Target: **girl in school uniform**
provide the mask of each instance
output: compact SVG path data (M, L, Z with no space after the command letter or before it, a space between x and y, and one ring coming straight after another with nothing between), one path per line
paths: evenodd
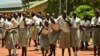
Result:
M29 33L27 33L29 40L29 47L30 45L31 40L30 40L32 33L32 26L33 22L30 16L27 16L25 20L26 21L27 29L28 29L27 32Z
M28 41L27 30L27 26L25 20L26 16L25 18L26 15L25 14L21 14L20 21L18 22L19 26L19 33L18 46L21 47L22 47L22 56L27 56L27 51Z
M96 10L95 15L92 19L91 21L91 25L93 28L93 39L94 51L94 56L96 56L96 54L97 52L95 51L98 50L98 54L97 55L99 56L100 54L100 20L99 11L97 11ZM97 49L97 48L98 48L99 49Z
M41 27L42 17L41 19L40 15L34 15L34 17L32 19L34 23L34 32L32 36L33 41L34 39L36 49L33 50L35 51L39 50L39 35L38 34ZM33 35L34 35L34 36L33 37Z
M80 28L80 22L81 22L80 18L77 17L76 12L73 12L73 15L71 19L70 17L71 25L71 47L73 47L73 51L75 56L77 56L77 52L79 47L80 47L80 37L78 35L79 33L78 32Z
M52 28L51 36L49 37L50 45L50 52L49 56L53 56L51 55L54 54L54 56L56 55L56 43L60 33L60 27L58 21L57 23L57 19L55 19L53 15L52 15L50 19L51 23L50 24L51 30Z
M71 51L70 50L71 46L70 39L70 30L69 21L67 17L66 12L63 12L61 16L59 16L58 20L59 18L58 23L59 21L61 31L59 37L59 46L62 50L62 56L64 56L64 54L65 48L69 48L68 49L69 56L71 56Z
M39 41L42 53L42 56L47 56L47 55L49 48L49 35L50 37L49 33L50 35L50 30L49 23L46 21L43 22L43 27L41 29L39 33L40 36Z
M2 39L4 38L5 34L4 23L4 19L1 13L0 15L0 33L1 39ZM2 48L4 45L3 41L4 43L4 41L2 40L2 44Z
M17 14L13 14L11 19L11 23L12 22L14 26L13 25L14 28L12 32L14 41L15 48L14 51L14 55L16 55L16 49L18 45L18 40L19 36L18 31L18 14L16 13Z
M5 22L5 27L6 31L4 39L5 41L5 46L8 50L9 52L9 56L11 56L12 55L11 50L15 48L13 36L12 32L13 30L13 25L11 21L11 18L8 18Z
M87 16L84 16L84 18L81 22L81 47L82 51L85 47L85 49L88 49L88 46L87 48L89 39L89 33L90 21L89 21ZM85 46L84 44L85 42Z

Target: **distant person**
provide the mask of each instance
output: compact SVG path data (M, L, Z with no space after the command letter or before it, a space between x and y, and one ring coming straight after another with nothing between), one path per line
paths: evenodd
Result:
M90 28L89 30L91 22L88 20L88 16L84 16L83 20L81 22L81 48L82 50L86 49L87 51L88 47L89 36L89 32ZM84 44L85 42L85 46Z
M80 40L78 34L79 36L80 23L81 21L79 17L78 19L76 12L73 12L73 16L70 18L71 24L71 47L73 47L73 51L75 56L77 56L78 49L80 46Z
M62 50L62 56L64 56L65 52L65 49L68 48L68 52L69 56L71 56L71 49L70 51L71 46L71 42L70 39L71 41L70 36L70 22L68 18L67 19L67 15L65 11L64 11L61 16L59 16L57 20L58 20L58 22L60 25L61 33L60 31L59 40L59 48L63 49Z
M93 39L94 51L94 56L96 56L96 54L97 52L95 51L98 50L98 54L97 55L99 56L100 54L100 18L98 9L95 13L95 14L94 18L93 16L91 20L91 24L93 28ZM98 48L99 49L97 49L97 48Z

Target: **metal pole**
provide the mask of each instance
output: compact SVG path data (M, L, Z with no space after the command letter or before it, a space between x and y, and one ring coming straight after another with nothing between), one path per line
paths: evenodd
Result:
M67 11L67 0L66 1L66 13Z
M61 14L61 3L62 5L61 1L62 0L59 0L59 14Z

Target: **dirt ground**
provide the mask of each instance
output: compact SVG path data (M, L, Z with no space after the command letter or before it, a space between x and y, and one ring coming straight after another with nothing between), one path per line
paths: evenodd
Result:
M34 46L33 48L34 42L30 42L32 43L31 46L32 47L28 47L27 52L27 56L42 56L40 49L39 51L32 51L36 48ZM93 56L93 49L91 45L89 46L89 50L85 50L83 51L79 50L78 52L78 56ZM8 56L8 52L7 49L1 47L1 42L0 45L0 56ZM61 56L61 48L60 50L58 46L56 49L56 56ZM17 52L18 56L21 56L21 49L18 49ZM68 53L66 48L65 52L65 56L68 56ZM71 51L72 56L74 56L73 53L73 51Z

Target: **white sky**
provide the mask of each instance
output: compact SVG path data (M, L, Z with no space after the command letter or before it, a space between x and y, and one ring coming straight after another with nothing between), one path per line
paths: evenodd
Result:
M21 0L0 0L0 4L5 4L16 3L21 3Z

